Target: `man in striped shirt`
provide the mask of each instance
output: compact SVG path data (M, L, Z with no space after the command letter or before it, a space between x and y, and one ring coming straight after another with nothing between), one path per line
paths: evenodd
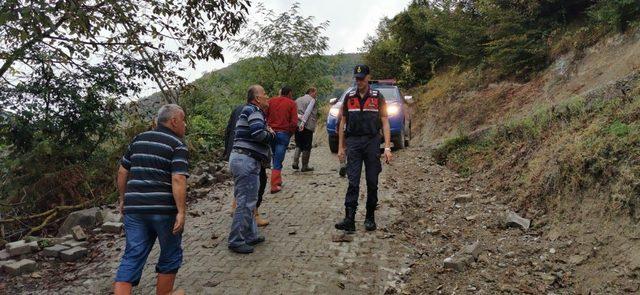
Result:
M182 262L181 234L185 223L186 200L186 179L188 175L188 150L182 139L186 131L185 113L178 105L170 104L164 106L159 110L156 129L139 134L133 140L122 159L118 174L119 206L124 218L126 237L126 248L115 278L115 294L130 294L132 287L139 283L146 260L157 238L161 248L157 266L157 294L168 294L172 292L176 274Z
M234 252L244 254L252 253L254 250L253 246L265 241L264 237L258 235L256 220L253 213L256 207L260 182L259 177L261 162L268 160L270 144L275 138L275 132L266 124L264 111L268 106L267 99L263 87L255 85L249 88L247 95L247 103L243 108L236 123L234 143L229 161L230 169L234 178L234 195L237 205L233 218L228 240L228 248Z

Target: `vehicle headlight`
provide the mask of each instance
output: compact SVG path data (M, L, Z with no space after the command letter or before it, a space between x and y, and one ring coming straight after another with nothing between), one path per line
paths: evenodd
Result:
M400 111L400 107L397 105L387 105L387 113L389 116L393 116L398 114Z
M338 117L339 111L340 111L339 108L331 108L329 114L330 112L330 116L337 117Z

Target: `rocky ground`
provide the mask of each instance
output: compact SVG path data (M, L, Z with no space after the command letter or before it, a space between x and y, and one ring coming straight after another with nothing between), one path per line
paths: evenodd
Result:
M630 265L613 269L615 282L591 288L574 275L576 268L587 267L606 246L606 241L591 240L567 235L542 221L522 219L507 203L508 197L486 190L481 181L461 177L434 162L422 147L398 151L393 165L385 167L381 178L378 217L379 230L370 234L363 230L364 209L357 216L358 232L346 241L336 242L338 233L332 226L342 215L342 202L347 180L338 176L336 159L324 145L314 150L312 162L317 171L310 173L291 172L289 158L286 162L284 192L266 196L262 214L272 222L260 232L268 239L254 254L245 256L230 253L225 246L230 220L228 212L231 197L231 182L225 179L221 164L201 168L196 179L203 187L192 190L184 242L184 263L176 283L190 294L337 294L553 294L637 292L639 284ZM10 294L103 294L108 292L124 246L123 234L88 231L89 251L86 257L74 262L66 262L36 254L37 271L18 276L4 274L2 279L4 291ZM154 275L152 271L159 253L157 247L149 257L141 285L135 289L137 294L153 293ZM594 269L594 272L610 273L608 269ZM360 195L364 202L364 189Z

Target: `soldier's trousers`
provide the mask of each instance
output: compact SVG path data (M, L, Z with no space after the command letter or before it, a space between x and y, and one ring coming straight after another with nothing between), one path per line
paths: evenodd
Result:
M345 199L345 207L357 208L358 204L359 190L363 162L365 167L365 175L367 187L367 199L366 206L367 210L375 210L378 200L377 189L378 191L378 177L382 169L380 158L380 149L381 137L378 135L374 136L350 136L346 138L347 169L347 175L349 183Z

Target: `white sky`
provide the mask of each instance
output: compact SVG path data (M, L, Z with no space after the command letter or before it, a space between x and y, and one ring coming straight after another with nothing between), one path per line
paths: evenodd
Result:
M333 54L341 52L348 53L357 52L366 36L374 34L380 20L384 17L392 17L405 9L412 0L297 0L300 4L300 12L305 16L314 16L316 24L329 20L329 25L324 34L329 37L329 49L327 54ZM238 57L228 50L223 51L225 59L224 63L218 60L205 62L201 61L196 63L195 69L190 69L184 72L184 75L189 82L201 77L204 73L213 71L224 67L237 61ZM269 9L273 9L276 13L280 13L290 8L296 0L263 0L264 6ZM144 90L142 96L156 92L158 88L149 81L150 88ZM249 22L255 13L251 11L249 17ZM251 6L256 7L256 1Z

